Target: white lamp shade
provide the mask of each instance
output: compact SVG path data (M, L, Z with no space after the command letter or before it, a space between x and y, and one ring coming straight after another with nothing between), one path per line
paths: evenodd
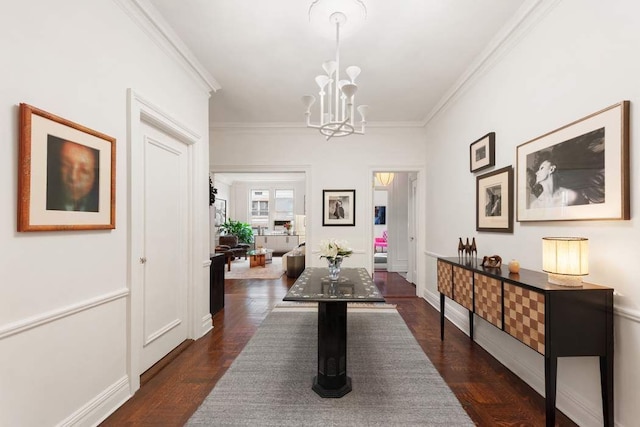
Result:
M324 75L319 75L317 76L316 76L315 80L320 89L323 90L324 88L331 80L328 76Z
M337 65L336 61L325 61L322 65L323 68L329 77L331 77L336 70L337 69Z
M357 90L357 85L349 83L344 85L343 85L341 89L343 94L348 98L346 99L351 99L356 92Z
M307 111L309 111L311 106L313 105L315 101L315 97L311 95L306 95L301 98L302 102L305 107Z
M362 120L365 121L368 113L369 108L368 105L361 105L357 107L357 110L361 116Z
M351 80L352 83L355 83L355 79L360 75L361 71L360 67L356 66L349 66L346 70L346 74L348 75Z
M588 239L575 237L546 237L542 239L543 245L543 265L542 269L546 272L556 274L565 275L580 276L588 274Z
M393 181L394 177L394 173L386 172L377 172L375 175L375 179L377 180L379 184L383 186L387 186Z

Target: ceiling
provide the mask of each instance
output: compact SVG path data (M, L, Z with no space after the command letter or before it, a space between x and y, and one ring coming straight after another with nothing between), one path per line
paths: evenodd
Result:
M314 1L323 2L351 3L359 0L181 0L149 0L172 29L221 86L210 100L210 120L213 127L300 125L304 119L304 108L299 98L307 93L317 96L316 75L323 73L321 63L335 57L335 39L320 34L309 21L309 8ZM361 0L366 6L366 19L359 29L347 37L341 37L340 57L342 75L347 65L359 65L362 69L355 105L368 104L370 108L368 119L369 124L422 124L447 93L502 30L516 19L526 0Z

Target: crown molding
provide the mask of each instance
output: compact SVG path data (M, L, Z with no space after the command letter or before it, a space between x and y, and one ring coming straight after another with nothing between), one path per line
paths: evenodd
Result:
M197 59L167 23L161 15L148 0L112 0L121 7L130 18L170 57L180 64L195 81L208 93L217 91L221 89L220 85L216 80Z
M518 44L526 34L540 22L554 8L563 0L527 0L510 20L505 24L488 45L476 58L463 74L445 94L432 110L428 114L422 122L422 126L425 126L457 100L460 95L468 88L474 85L481 75L498 63L506 53Z
M252 129L256 130L265 129L293 129L291 130L307 129L305 122L212 122L210 125L210 130L229 130ZM420 121L416 121L414 122L367 122L366 128L420 128L424 127L424 123Z

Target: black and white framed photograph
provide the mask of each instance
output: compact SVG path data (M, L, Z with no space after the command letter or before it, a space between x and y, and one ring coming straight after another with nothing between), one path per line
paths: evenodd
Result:
M492 172L476 177L476 231L503 232L509 233L513 232L513 166L508 166Z
M386 223L386 206L375 206L374 209L374 224L377 225L385 225Z
M220 226L225 223L227 218L226 207L226 200L220 198L216 198L216 200L214 204L215 208L215 226Z
M355 190L323 190L323 226L355 226Z
M470 172L477 172L495 165L495 132L490 132L474 142L470 146Z
M523 144L517 146L517 221L541 221L619 219L625 220L630 218L629 184L629 101L623 101Z
M18 193L18 231L48 231L71 230L115 229L115 138L26 104L20 104L20 127Z

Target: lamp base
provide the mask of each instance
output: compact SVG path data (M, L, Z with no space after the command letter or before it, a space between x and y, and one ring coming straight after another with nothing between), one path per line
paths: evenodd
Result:
M556 285L568 287L582 287L583 285L581 276L574 276L557 274L549 273L548 276L548 282Z

